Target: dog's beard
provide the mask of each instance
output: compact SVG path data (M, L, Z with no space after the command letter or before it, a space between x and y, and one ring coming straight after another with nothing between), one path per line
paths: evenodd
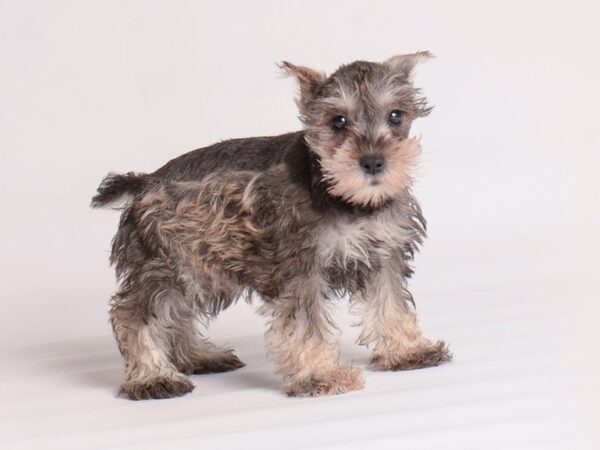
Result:
M361 168L348 145L342 145L331 155L321 158L321 165L324 178L328 185L328 192L332 195L341 198L350 203L365 207L377 207L398 195L406 188L412 184L413 177L417 159L421 152L421 147L418 139L409 138L403 140L392 149L386 152L386 166L383 172L376 176L366 175Z

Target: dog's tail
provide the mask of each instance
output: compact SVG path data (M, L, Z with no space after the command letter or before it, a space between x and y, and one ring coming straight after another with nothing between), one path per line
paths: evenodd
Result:
M149 183L149 175L140 173L129 172L124 174L109 173L102 181L97 190L97 194L92 198L91 207L96 208L110 206L117 207L121 206L136 195L145 190Z

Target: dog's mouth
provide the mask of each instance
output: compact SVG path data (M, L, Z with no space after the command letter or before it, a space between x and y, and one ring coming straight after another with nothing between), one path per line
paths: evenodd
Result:
M365 174L363 171L363 175L368 185L373 186L377 186L382 184L384 180L384 177L385 173L383 172L375 174Z

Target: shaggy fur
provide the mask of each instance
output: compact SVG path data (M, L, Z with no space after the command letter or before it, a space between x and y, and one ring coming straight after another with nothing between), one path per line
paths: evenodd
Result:
M115 336L126 363L123 391L132 399L161 398L183 395L194 388L186 374L227 371L244 366L231 350L215 346L202 337L200 325L234 303L238 298L255 294L263 300L259 311L269 319L265 338L269 352L290 396L335 394L363 388L362 370L340 362L336 328L328 311L330 299L347 293L361 318L360 344L373 345L372 366L382 370L400 370L437 365L451 358L444 342L429 342L419 330L407 281L412 273L409 263L425 235L425 221L411 190L412 172L421 148L418 141L408 137L411 121L431 111L411 80L414 64L428 56L427 52L393 57L382 64L360 61L341 67L330 76L285 62L280 66L300 82L298 103L304 130L279 136L230 140L185 154L150 174L107 175L92 202L93 207L120 205L124 210L112 247L111 259L121 284L112 299L110 315Z

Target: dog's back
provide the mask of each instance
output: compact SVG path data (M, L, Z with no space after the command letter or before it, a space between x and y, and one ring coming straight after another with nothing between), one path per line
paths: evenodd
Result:
M194 150L171 160L163 166L150 174L130 172L125 174L110 173L104 178L92 200L92 207L103 207L117 204L121 202L127 197L131 198L144 192L151 186L171 181L198 181L210 174L220 170L245 170L262 172L272 166L281 163L289 147L294 145L303 140L303 132L293 132L276 136L262 137L253 137L227 140L202 148Z
M291 144L302 138L302 132L294 132L275 136L234 139L220 142L207 147L192 151L173 159L149 175L156 179L162 181L189 181L202 179L207 175L221 169L236 170L263 171L274 165L282 162L286 148Z

